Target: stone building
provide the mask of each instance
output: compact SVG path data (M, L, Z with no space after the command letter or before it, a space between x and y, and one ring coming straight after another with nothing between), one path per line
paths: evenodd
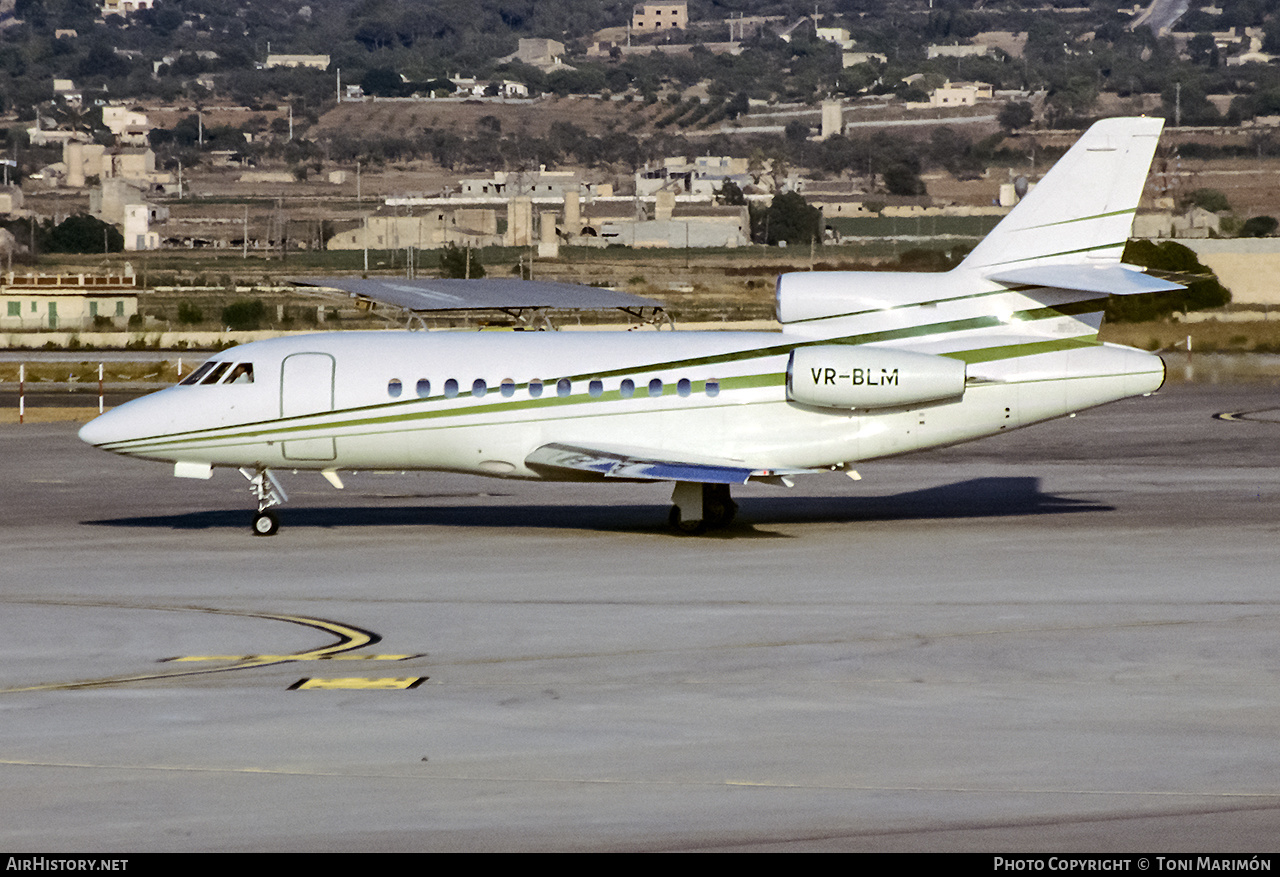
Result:
M112 324L123 328L138 311L138 289L134 275L99 275L77 274L43 275L17 275L11 273L0 277L0 301L4 301L4 309L0 314L0 328L8 330L25 330L89 329L102 320L109 320Z
M684 2L660 2L658 3L639 3L633 9L633 16L631 22L631 30L636 33L649 33L664 30L688 28L688 5Z

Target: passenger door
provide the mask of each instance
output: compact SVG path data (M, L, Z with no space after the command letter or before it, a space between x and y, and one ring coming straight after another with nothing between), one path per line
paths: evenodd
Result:
M332 411L334 407L334 384L335 362L331 355L316 353L302 353L288 356L282 363L280 406L281 418L289 418ZM291 438L283 442L283 455L286 460L332 460L336 458L335 443L332 437Z

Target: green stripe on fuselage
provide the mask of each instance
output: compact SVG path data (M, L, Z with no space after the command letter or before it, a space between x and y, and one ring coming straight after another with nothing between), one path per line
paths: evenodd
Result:
M300 437L310 432L457 417L623 400L619 391L613 390L596 397L580 392L564 398L554 395L424 411L400 411L403 407L452 402L443 396L407 400L304 415L287 421L274 420L135 439L103 447L110 450L142 450L157 443L172 446L212 440ZM575 382L709 365L786 355L796 348L833 344L856 345L978 329L1004 327L1016 322L1030 322L1099 311L1099 299L1013 312L1008 317L982 316L829 339L814 339L726 353L567 376ZM722 390L737 390L785 384L785 375L773 371L754 375L720 377ZM995 352L1041 346L1021 344L952 352L943 355L971 362L1015 358L1029 353L999 354ZM678 386L673 382L665 382L662 395L675 395ZM637 396L645 399L647 391L642 382L637 388ZM457 400L474 399L471 393L459 393ZM554 393L554 381L548 380L544 385ZM693 383L704 390L705 379ZM527 382L516 387L527 391ZM982 359L965 359L972 355ZM346 419L329 420L336 416Z

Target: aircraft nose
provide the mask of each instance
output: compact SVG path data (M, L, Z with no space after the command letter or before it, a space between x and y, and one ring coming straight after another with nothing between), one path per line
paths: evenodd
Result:
M93 446L100 446L131 437L128 425L131 418L129 414L119 409L114 409L98 416L84 425L78 432L79 439Z

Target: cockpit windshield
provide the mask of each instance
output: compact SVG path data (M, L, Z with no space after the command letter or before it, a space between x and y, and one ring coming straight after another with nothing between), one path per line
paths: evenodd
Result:
M240 363L231 368L233 362L227 361L210 360L204 363L185 378L178 385L211 385L220 383L225 384L251 384L254 380L253 363Z
M198 383L217 363L217 361L211 360L205 362L185 378L179 382L179 385L193 385Z

